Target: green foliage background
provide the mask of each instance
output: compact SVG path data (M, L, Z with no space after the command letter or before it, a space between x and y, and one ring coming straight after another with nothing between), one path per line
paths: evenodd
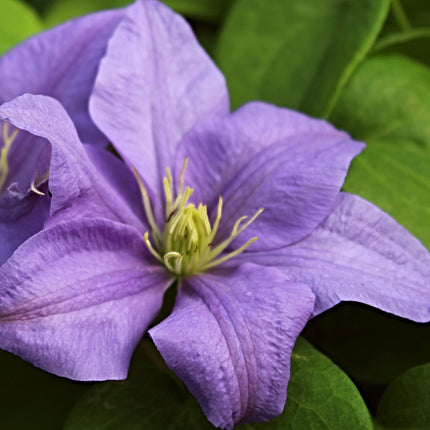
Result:
M367 149L354 161L344 188L375 203L394 217L430 248L430 1L421 0L165 0L166 4L188 18L201 42L227 77L233 109L250 100L258 99L301 110L313 116L325 118L367 144ZM243 429L430 429L430 326L413 324L356 304L342 304L309 323L293 354L292 375L285 412L270 423L246 425ZM200 429L211 428L193 398L179 380L167 369L149 341L145 339L136 351L128 381L92 384L76 383L44 373L10 354L0 351L0 370L2 389L0 408L1 429L78 429ZM125 6L126 0L27 0L1 0L0 5L0 54L31 35L76 16L107 8Z

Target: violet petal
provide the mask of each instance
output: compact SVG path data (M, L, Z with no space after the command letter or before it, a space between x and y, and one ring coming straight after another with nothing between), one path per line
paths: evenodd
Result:
M133 213L142 221L145 217L143 208L142 197L137 180L132 172L124 162L106 150L92 145L88 145L84 144L85 149L89 159L96 168L98 173L123 201L121 204L132 209Z
M314 304L314 295L307 286L289 282L277 269L245 264L235 271L218 275L207 274L190 277L180 287L176 303L172 313L168 318L150 330L151 336L169 367L181 377L200 404L207 417L215 426L230 429L237 423L268 420L280 414L285 404L289 374L291 353L297 337L303 328L312 312Z
M3 150L5 143L4 135L7 134L8 140L12 139L12 143L8 146L6 156L8 168L7 176L0 183L0 195L7 195L7 190L11 185L15 188L21 190L24 196L30 189L36 169L48 171L49 167L49 159L44 160L44 166L39 166L41 156L45 151L47 144L46 140L22 130L18 130L11 124L6 121L0 121L0 149ZM0 166L0 175L3 173Z
M167 166L171 167L176 148L185 133L203 116L210 113L227 113L229 109L228 96L224 78L196 40L189 26L184 19L159 2L150 0L138 1L127 10L127 15L118 27L109 43L107 54L102 61L90 102L90 112L96 124L108 137L129 165L135 167L150 190L159 196L164 195L162 181Z
M302 282L312 287L316 297L315 315L320 313L342 301L353 301L360 302L417 322L426 322L430 320L430 255L426 248L403 227L388 215L372 204L357 196L342 193L332 214L307 238L289 247L264 253L259 252L237 257L235 264L240 264L241 259L280 268L293 282Z
M261 103L250 103L229 116L213 116L202 121L187 135L180 148L176 165L176 172L184 156L188 156L188 165L184 182L195 189L191 199L196 203L206 203L213 220L215 214L219 196L224 200L223 213L219 229L219 241L229 236L235 222L242 216L252 216L262 207L265 211L232 244L236 248L255 236L260 237L249 250L272 249L282 247L301 239L311 232L329 213L342 186L351 160L363 149L364 145L351 139L346 133L340 132L324 121L313 119L293 111Z
M88 101L94 82L100 60L105 52L107 43L113 31L124 13L124 9L118 9L93 14L71 21L39 34L19 44L0 58L0 104L9 101L25 93L49 95L61 101L71 117L77 128L80 136L85 142L105 145L107 141L94 125L88 114Z
M161 308L164 292L172 280L162 267L152 265L148 260L148 253L139 233L134 228L110 221L95 219L86 219L60 225L44 230L26 241L0 269L0 347L17 355L43 369L58 375L78 380L122 379L126 377L129 363L133 350L150 323Z
M49 175L49 187L52 194L51 213L49 225L75 219L79 217L97 217L106 218L132 225L143 231L142 221L138 219L132 209L125 203L122 197L99 172L89 159L83 146L80 142L73 124L62 106L55 100L49 97L43 96L24 95L0 107L0 119L7 119L15 126L48 140L52 146L52 154ZM114 175L121 172L105 172L105 176L109 174ZM136 200L140 200L141 196L137 193Z

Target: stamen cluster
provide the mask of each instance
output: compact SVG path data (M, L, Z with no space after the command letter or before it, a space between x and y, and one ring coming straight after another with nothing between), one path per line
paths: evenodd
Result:
M236 222L229 238L215 246L213 244L221 218L223 201L221 195L219 199L216 217L212 226L209 220L206 205L200 204L196 207L193 203L188 203L189 199L193 192L192 188L188 187L184 188L184 175L187 164L187 157L180 172L177 197L173 200L173 183L170 168L166 167L166 176L163 180L166 201L165 208L165 225L162 231L157 226L147 192L136 171L134 172L139 183L146 215L151 228L151 235L154 245L150 241L149 232L145 233L144 240L149 250L155 258L165 265L168 270L180 278L205 271L241 253L258 238L254 237L238 249L225 255L220 255L238 235L248 227L259 215L264 209L259 209L253 217L244 223L246 216L239 218Z
M19 130L15 129L10 135L9 132L9 125L8 121L3 123L2 132L3 146L0 153L0 191L1 191L7 179L9 171L9 167L7 157L10 149L18 134Z

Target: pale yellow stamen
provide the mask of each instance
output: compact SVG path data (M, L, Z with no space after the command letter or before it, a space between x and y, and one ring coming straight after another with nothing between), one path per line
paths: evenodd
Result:
M165 225L162 233L156 224L154 214L145 188L135 169L133 171L141 189L143 204L150 227L155 246L151 244L148 231L144 236L144 241L150 252L158 261L162 262L169 271L180 277L187 276L205 271L230 259L241 253L259 238L256 237L251 239L241 247L225 255L220 255L240 233L244 231L261 213L263 209L258 210L248 221L244 222L248 217L246 216L239 218L234 225L230 237L213 247L213 243L221 221L223 200L220 195L216 215L212 227L207 214L207 206L200 204L196 206L188 202L194 190L188 187L184 188L184 175L188 160L185 158L179 177L177 194L174 200L173 180L170 169L166 167L166 177L162 180L166 199L165 216Z
M152 210L151 204L145 187L136 170L133 167L132 170L138 182L142 196L144 208L151 228L153 236L156 240L158 242L161 237L161 233L156 224Z
M6 182L9 171L9 166L7 158L10 149L18 134L19 130L15 129L9 136L9 125L8 121L3 123L2 132L3 146L0 153L0 191L2 190Z
M35 183L36 178L33 178L30 189L35 193L41 196L43 196L46 194L42 192L37 188L37 187L47 180L49 176L49 170L43 177L43 178L38 181L38 184Z

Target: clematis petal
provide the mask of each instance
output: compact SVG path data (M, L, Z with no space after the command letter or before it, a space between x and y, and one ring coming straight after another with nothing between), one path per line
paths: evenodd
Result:
M52 194L51 213L49 225L82 217L99 217L106 218L132 225L143 231L142 223L115 187L106 179L107 176L121 174L122 169L101 174L89 159L83 146L80 142L73 124L62 106L55 100L49 97L43 96L24 95L0 107L0 119L6 119L19 128L46 139L52 144L52 154L49 175L49 187ZM136 202L141 200L140 194L136 194Z
M199 402L208 419L216 426L231 429L237 423L267 420L281 413L285 403L289 373L291 352L297 337L308 320L314 305L314 295L307 286L289 282L277 269L245 264L235 271L221 274L204 274L187 279L180 287L176 303L171 316L149 331L150 335L169 367L182 379Z
M104 54L107 42L110 36L123 14L123 9L90 15L67 23L37 35L20 44L7 53L0 57L0 104L28 92L32 93L50 95L61 101L73 119L82 138L94 144L106 145L107 140L95 126L88 115L88 99L92 89L100 59ZM49 168L50 148L45 139L20 130L17 135L15 129L8 122L0 120L0 147L2 159L0 166L0 264L2 264L23 241L42 228L48 215L50 200L47 196L39 196L37 190L46 179ZM12 137L7 146L5 136Z
M124 13L124 9L118 9L89 15L69 22L39 34L27 40L14 48L0 58L0 104L9 101L25 93L42 94L52 96L63 104L75 124L82 139L93 144L101 144L106 145L107 141L94 125L88 114L88 101L94 82L100 60L105 53L107 42Z
M55 374L78 380L122 379L126 377L129 363L133 350L148 326L161 308L164 292L170 283L169 275L160 267L151 265L140 234L133 228L115 222L97 219L84 219L46 229L26 241L0 269L0 347L22 357L35 365Z
M96 124L105 133L128 164L134 166L151 190L158 196L163 195L162 180L166 166L171 167L176 148L183 136L200 118L209 113L227 113L229 109L228 95L223 76L200 46L186 21L159 2L152 0L138 0L127 11L127 15L118 27L110 41L106 57L102 61L90 102L90 112Z
M346 194L341 194L332 213L313 233L303 240L289 247L264 253L260 252L249 254L247 260L280 268L292 281L305 283L313 288L316 298L315 315L320 313L341 301L356 301L376 307L387 312L419 322L430 321L430 255L423 245L406 230L388 215L372 204L357 196Z
M178 154L176 172L184 156L189 156L185 182L194 188L194 203L205 202L213 219L216 213L219 195L222 195L224 202L222 219L218 235L222 239L229 236L236 220L245 215L252 216L261 208L265 210L239 237L243 243L255 236L260 238L252 246L252 250L271 249L282 247L301 239L311 232L329 213L344 181L350 162L363 148L364 144L354 141L345 133L338 131L324 121L312 119L302 114L262 103L250 103L229 116L214 116L199 123L185 138Z
M97 168L98 173L103 179L123 200L122 204L130 208L139 220L144 220L144 213L141 194L138 183L132 172L124 162L109 152L104 149L90 145L83 144L89 159L93 165Z

